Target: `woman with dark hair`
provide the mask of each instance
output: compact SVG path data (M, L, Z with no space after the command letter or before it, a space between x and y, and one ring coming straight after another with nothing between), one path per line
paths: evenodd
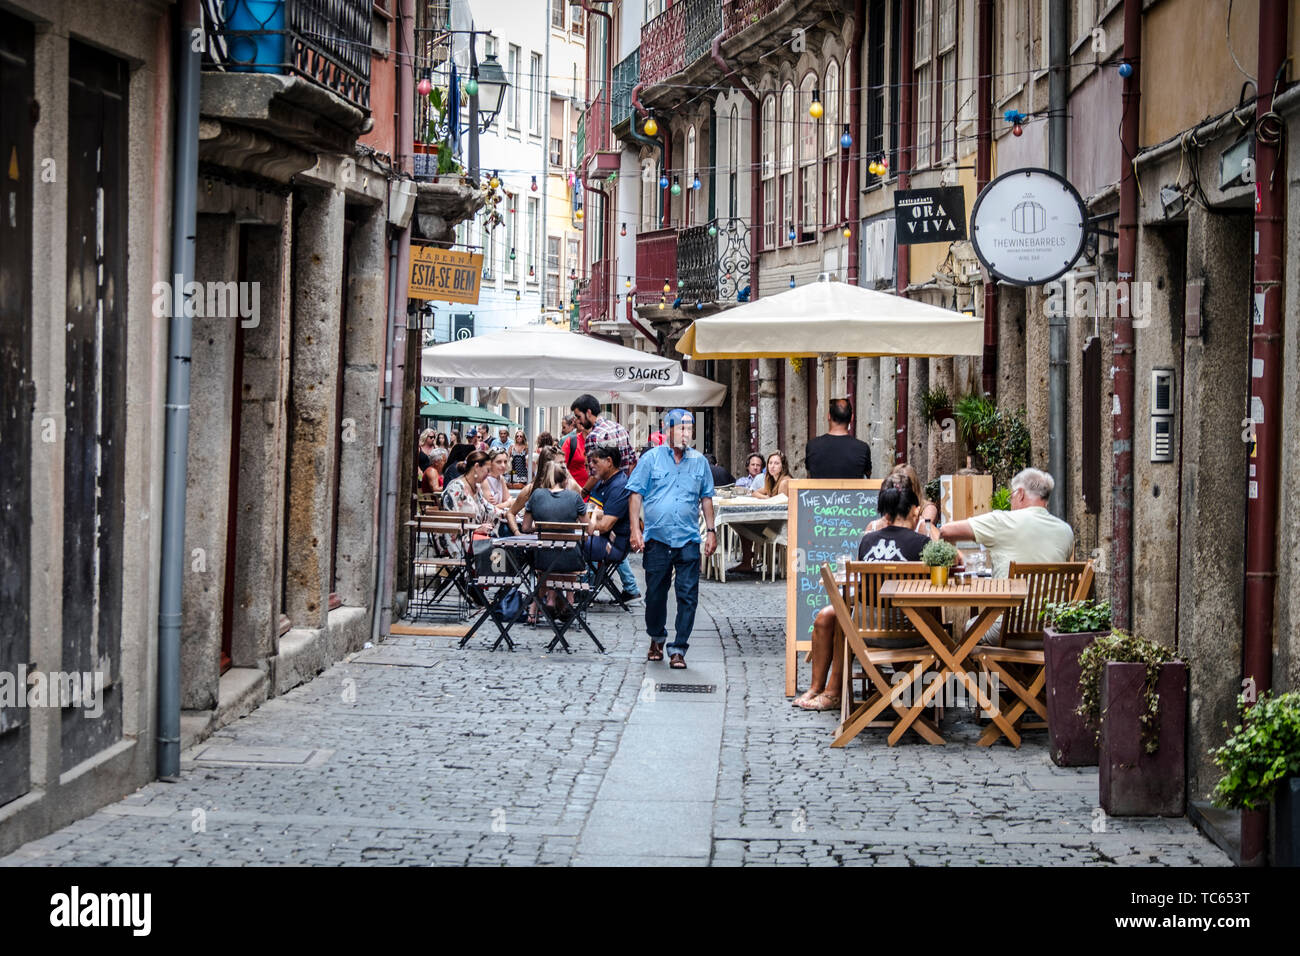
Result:
M938 509L935 503L924 500L922 486L916 472L910 464L898 463L891 471L882 484L882 489L891 486L910 489L919 506L918 515L913 530L934 539L938 539L938 532L933 523L938 518ZM881 530L889 525L888 519L883 515L867 527L868 532Z
M906 483L885 485L880 491L877 509L888 524L883 530L866 532L860 541L857 560L879 562L907 562L920 560L921 551L931 539L912 530L919 507L917 497ZM843 663L842 641L835 641L835 610L829 606L819 611L814 620L812 643L812 676L809 689L791 704L806 710L821 711L837 709L842 704L837 690L842 686Z
M456 444L450 449L446 465L444 469L444 479L450 479L460 477L462 473L462 466L465 459L475 450L471 444Z
M762 489L751 490L752 495L757 498L770 498L787 494L790 477L788 462L784 452L779 450L771 453L767 460L767 472Z
M440 432L436 434L435 443L435 447L449 449L450 445L447 434Z

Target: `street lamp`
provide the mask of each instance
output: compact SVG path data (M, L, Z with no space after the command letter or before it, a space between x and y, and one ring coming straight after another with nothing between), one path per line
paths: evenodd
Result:
M480 101L479 112L482 122L482 131L486 131L502 108L507 88L509 84L505 73L494 54L489 54L477 67L478 97Z

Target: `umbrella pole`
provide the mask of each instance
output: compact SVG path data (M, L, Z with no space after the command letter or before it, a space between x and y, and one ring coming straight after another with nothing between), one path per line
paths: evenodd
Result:
M529 383L528 416L527 440L531 443L535 443L536 439L536 421L534 404L535 398L535 380L530 378Z
M834 356L828 355L822 355L820 358L823 368L823 397L829 409L829 402L833 396Z

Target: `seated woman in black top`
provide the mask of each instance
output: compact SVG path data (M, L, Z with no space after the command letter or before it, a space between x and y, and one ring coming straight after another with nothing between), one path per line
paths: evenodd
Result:
M884 562L920 561L921 551L930 538L911 529L916 525L919 501L910 487L886 486L880 491L877 509L889 524L881 530L867 533L861 539L858 552L858 560ZM828 605L816 614L812 639L812 679L808 691L793 701L792 705L808 710L822 711L840 708L839 690L843 673L842 642L834 640L835 618L834 608Z

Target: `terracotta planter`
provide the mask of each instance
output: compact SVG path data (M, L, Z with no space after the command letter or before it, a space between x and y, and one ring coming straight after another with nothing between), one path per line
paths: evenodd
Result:
M1185 758L1188 678L1186 662L1176 661L1161 665L1156 690L1159 697L1157 720L1158 750L1150 755L1144 749L1140 718L1146 710L1144 695L1146 665L1139 663L1106 663L1103 673L1101 691L1102 726L1099 753L1099 803L1105 812L1114 816L1183 816L1186 806L1186 769Z
M1079 655L1098 637L1108 635L1110 631L1063 633L1044 627L1044 650L1046 670L1046 699L1051 760L1058 766L1096 766L1098 762L1098 747L1095 734L1077 712L1081 699L1079 687L1080 666Z
M1274 843L1273 866L1293 867L1300 866L1300 777L1292 776L1282 781L1279 785L1274 804Z

